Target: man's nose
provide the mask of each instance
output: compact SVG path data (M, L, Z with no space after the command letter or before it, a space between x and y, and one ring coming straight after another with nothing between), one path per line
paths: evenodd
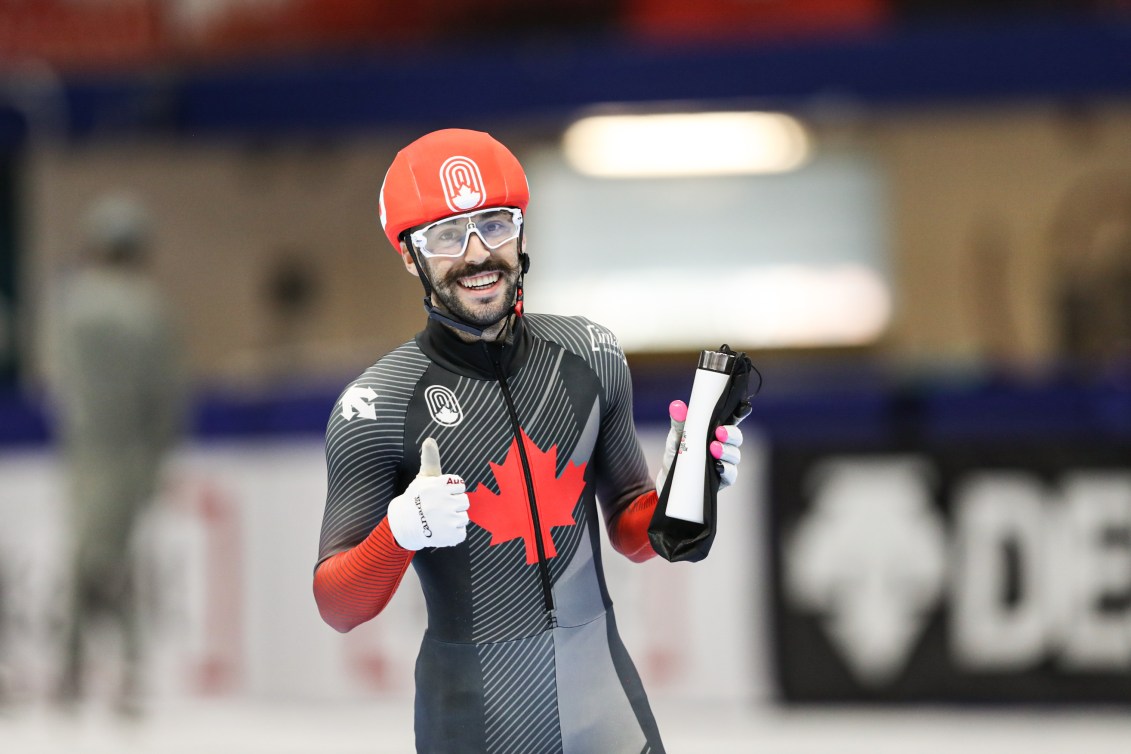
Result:
M477 233L471 232L469 236L465 253L465 260L471 264L481 264L489 258L491 253Z

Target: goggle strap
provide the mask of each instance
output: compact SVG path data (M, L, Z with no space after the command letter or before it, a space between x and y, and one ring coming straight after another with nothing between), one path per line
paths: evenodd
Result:
M407 248L417 270L419 278L424 289L426 306L430 302L430 298L432 294L432 286L426 270L418 254L410 233L406 231L401 237Z
M515 301L513 308L514 315L520 318L524 316L524 278L529 269L530 263L530 258L528 254L521 250L524 230L521 226L519 232L518 239L520 270L516 288Z

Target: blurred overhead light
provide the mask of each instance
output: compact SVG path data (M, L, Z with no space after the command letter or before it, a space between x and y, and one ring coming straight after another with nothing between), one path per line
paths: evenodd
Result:
M720 293L719 273L713 269L635 269L621 273L610 271L530 287L526 301L537 301L538 311L565 314L579 310L612 330L626 351L695 350L715 341L760 348L799 348L868 345L878 340L889 326L892 314L892 294L882 274L864 265L848 263L825 265L763 265L728 270L725 293Z
M714 113L593 116L578 120L567 129L562 140L566 158L574 169L583 174L600 177L656 177L778 173L795 169L806 161L810 150L809 140L804 128L796 119L781 113L747 112L718 112Z

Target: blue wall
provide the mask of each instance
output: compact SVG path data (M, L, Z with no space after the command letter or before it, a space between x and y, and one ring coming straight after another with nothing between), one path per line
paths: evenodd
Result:
M223 135L332 134L410 124L415 128L516 118L549 119L565 117L578 108L599 103L745 100L764 107L802 107L825 100L880 107L1058 98L1126 97L1131 94L1131 21L1065 19L895 27L862 36L801 42L656 46L612 34L548 39L514 37L391 52L247 62L216 68L172 68L167 71L69 78L65 83L68 131L74 139L153 131L192 137ZM467 83L497 81L488 96ZM0 129L0 138L19 138L20 129Z

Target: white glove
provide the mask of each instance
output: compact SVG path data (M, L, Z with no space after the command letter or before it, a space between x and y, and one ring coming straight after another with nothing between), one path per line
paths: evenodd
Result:
M464 481L459 475L441 473L438 447L434 438L428 438L422 443L420 471L404 492L389 503L387 517L392 534L399 545L408 550L419 550L425 547L444 547L456 545L464 541L469 520L468 514L469 502Z
M741 459L740 447L744 438L737 425L721 425L715 429L716 440L712 441L710 448L711 456L716 459L716 468L720 474L720 490L724 489L734 482L737 474L737 466ZM671 424L665 444L665 448L660 471L656 479L656 490L661 492L672 464L684 439L683 431L687 413L687 406L683 401L677 400L668 405Z

